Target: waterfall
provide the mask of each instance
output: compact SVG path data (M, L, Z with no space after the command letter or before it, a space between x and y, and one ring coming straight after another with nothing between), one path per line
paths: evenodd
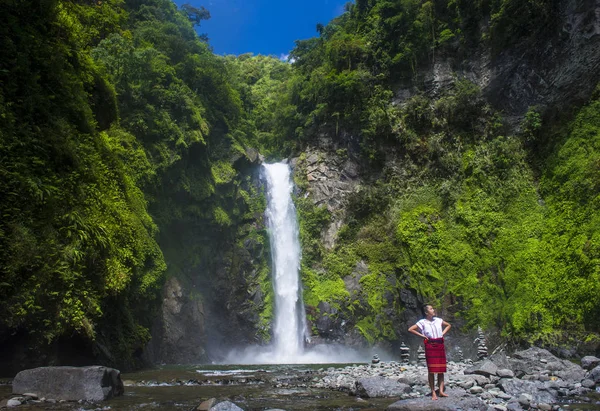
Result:
M301 254L299 239L299 232L296 211L291 195L293 186L288 165L283 163L263 164L267 185L267 204L266 217L270 240L272 259L272 275L275 298L275 320L273 326L273 355L280 363L293 362L303 353L304 341L307 336L305 314L299 275Z
M230 351L223 363L232 364L292 364L364 362L368 355L337 344L315 344L305 351L304 342L308 340L307 324L302 296L301 281L299 277L301 254L298 223L294 204L292 200L293 183L290 174L290 169L286 163L263 164L266 182L267 206L265 213L271 248L273 289L275 298L274 311L273 338L269 346L250 346Z

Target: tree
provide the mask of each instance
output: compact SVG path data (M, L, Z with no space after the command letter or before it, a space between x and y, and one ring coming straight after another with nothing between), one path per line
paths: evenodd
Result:
M182 4L181 9L186 15L190 21L195 26L200 26L202 20L206 20L210 19L210 12L201 5L200 8L194 7L188 3L187 3L183 5Z

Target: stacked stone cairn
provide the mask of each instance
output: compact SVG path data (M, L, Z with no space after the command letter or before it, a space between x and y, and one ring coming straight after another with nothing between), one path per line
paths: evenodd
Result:
M425 352L422 346L420 345L417 352L417 361L418 365L425 365L426 363L426 359Z
M481 328L482 327L478 327L478 335L475 341L478 345L477 350L477 356L478 360L482 360L488 357L488 351L487 349L485 336Z
M401 362L405 364L409 363L410 359L410 348L407 346L406 346L404 342L402 342L400 348L400 352Z
M458 347L457 354L457 361L460 362L464 362L464 356L462 350L459 348Z
M381 361L380 360L377 354L375 354L372 359L372 364L377 364Z

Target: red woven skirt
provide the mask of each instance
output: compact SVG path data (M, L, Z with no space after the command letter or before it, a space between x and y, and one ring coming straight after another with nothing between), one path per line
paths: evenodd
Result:
M444 342L443 337L438 339L432 339L426 340L425 345L425 349L426 361L429 373L446 373L446 356Z

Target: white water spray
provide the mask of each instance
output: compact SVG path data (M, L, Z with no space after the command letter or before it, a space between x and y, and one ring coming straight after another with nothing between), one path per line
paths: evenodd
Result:
M295 206L292 200L293 183L291 179L289 166L285 163L263 164L267 187L267 205L266 216L270 239L272 259L272 275L275 299L275 318L273 326L273 341L270 346L256 347L248 347L241 352L236 350L230 353L225 362L231 364L293 364L365 362L369 356L339 345L316 345L305 351L304 345L308 338L306 319L302 295L301 281L299 276L301 253L298 225Z

